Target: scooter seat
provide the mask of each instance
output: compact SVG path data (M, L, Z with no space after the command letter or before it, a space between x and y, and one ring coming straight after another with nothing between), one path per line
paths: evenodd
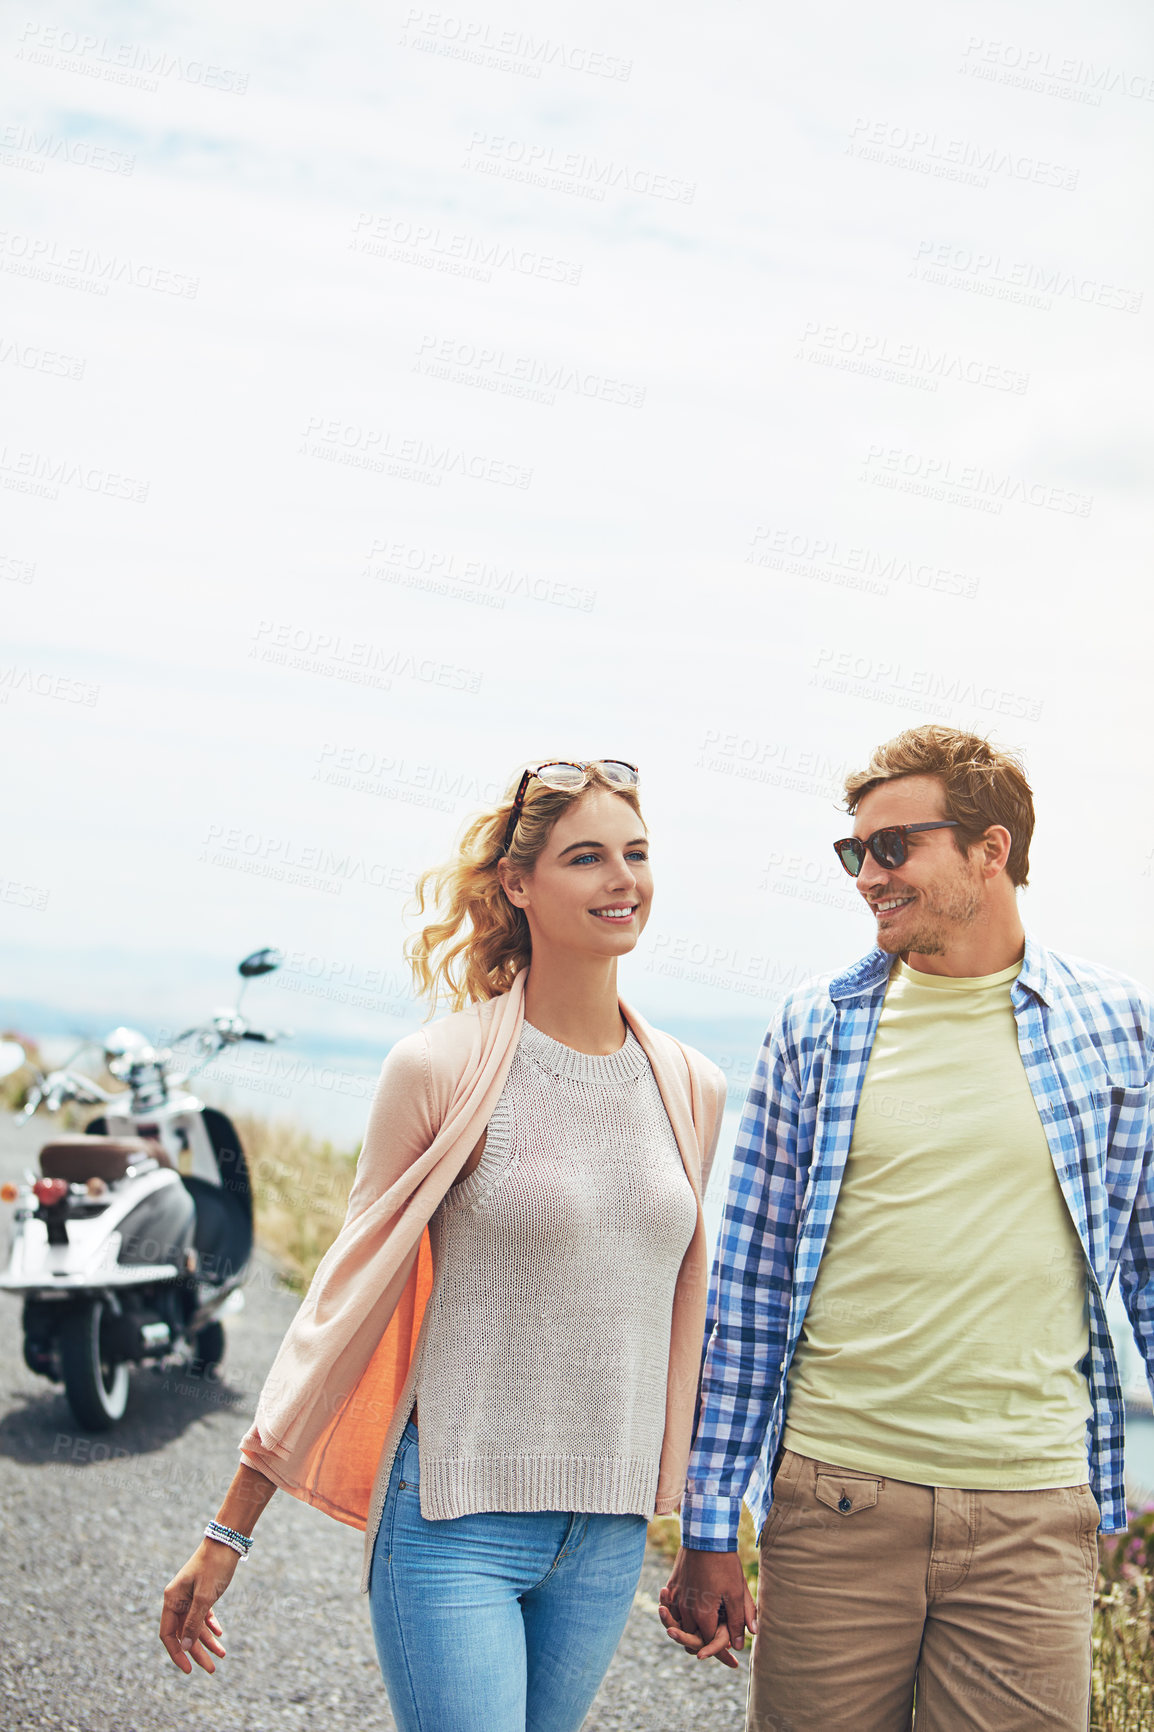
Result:
M137 1137L92 1136L85 1134L64 1134L44 1146L40 1152L39 1161L42 1177L63 1179L71 1183L82 1183L95 1176L111 1183L123 1179L131 1163L150 1156L163 1166L173 1165L159 1141Z

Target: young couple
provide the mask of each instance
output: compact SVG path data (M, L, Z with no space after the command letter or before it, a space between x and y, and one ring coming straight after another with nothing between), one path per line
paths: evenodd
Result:
M1103 1302L1115 1269L1148 1364L1154 1359L1154 1199L1149 1110L1150 1004L1125 977L1045 950L1022 930L1015 897L1027 874L1033 800L1018 762L971 734L924 726L889 741L845 787L854 834L834 844L877 924L875 948L848 972L791 996L767 1033L742 1120L711 1282L701 1207L725 1102L721 1071L618 1000L616 965L645 927L654 888L634 766L620 761L540 764L466 831L455 860L429 876L439 913L409 947L419 987L457 1010L394 1046L383 1066L344 1222L278 1352L217 1519L165 1593L160 1640L185 1673L225 1653L216 1604L277 1486L365 1532L363 1580L390 1705L400 1732L576 1732L594 1699L633 1603L650 1516L681 1508L683 1547L662 1597L661 1622L687 1651L728 1663L754 1633L747 1727L758 1732L1008 1732L1086 1728L1096 1532L1124 1525L1121 1399ZM756 1611L735 1551L743 1495L760 1536L760 1584Z

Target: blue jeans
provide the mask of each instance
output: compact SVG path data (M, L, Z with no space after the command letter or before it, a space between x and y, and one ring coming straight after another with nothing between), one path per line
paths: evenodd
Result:
M369 1590L373 1636L398 1732L574 1732L581 1726L615 1651L636 1591L645 1549L647 1522L644 1516L542 1512L487 1512L433 1522L422 1517L419 1505L418 1432L411 1422L404 1430L392 1471L371 1562Z

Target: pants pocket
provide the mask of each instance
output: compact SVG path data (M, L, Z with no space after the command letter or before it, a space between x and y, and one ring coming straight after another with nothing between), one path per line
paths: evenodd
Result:
M806 1464L805 1458L784 1449L772 1481L772 1503L760 1536L759 1549L767 1549L772 1543L792 1506L800 1475Z
M879 1478L871 1478L819 1466L815 1482L815 1496L820 1503L844 1516L848 1516L876 1506L882 1482Z
M1068 1494L1075 1508L1079 1537L1090 1580L1091 1588L1095 1585L1100 1562L1098 1540L1100 1521L1100 1508L1088 1483L1077 1487L1068 1488Z

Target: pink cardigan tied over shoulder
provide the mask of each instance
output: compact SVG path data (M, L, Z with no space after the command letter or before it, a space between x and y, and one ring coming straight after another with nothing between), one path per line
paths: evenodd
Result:
M422 1319L434 1275L427 1224L485 1130L510 1068L524 1016L525 970L506 994L430 1024L393 1046L381 1069L342 1229L324 1257L274 1359L240 1450L242 1459L291 1495L366 1533L363 1591L367 1585L371 1547L395 1451L414 1399ZM665 1423L655 1514L673 1513L683 1493L700 1371L709 1269L701 1202L717 1142L725 1100L725 1077L711 1061L648 1024L623 1003L620 1010L649 1059L698 1203L696 1229L680 1269L673 1306Z

